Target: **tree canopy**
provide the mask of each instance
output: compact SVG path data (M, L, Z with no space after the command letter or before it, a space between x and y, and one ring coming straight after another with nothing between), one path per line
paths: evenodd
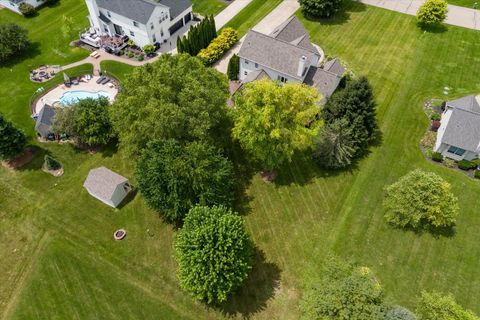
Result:
M384 206L386 210L385 217L388 222L399 227L425 228L430 226L435 227L447 227L451 226L455 223L455 219L459 212L458 200L452 192L450 184L436 174L417 169L412 171L393 184L387 187L384 202Z
M289 84L281 85L275 82L264 79L247 84L242 92L235 97L233 137L239 141L242 148L253 156L265 169L270 170L278 169L284 163L290 161L295 151L300 150L305 150L311 147L313 143L313 138L317 135L318 127L306 128L307 121L314 118L319 109L317 104L320 99L316 89L301 84Z
M319 165L329 169L339 169L344 168L350 165L354 156L356 151L354 142L352 136L352 131L345 119L340 119L325 126L320 130L320 134L316 139L316 144L314 156Z
M206 68L198 58L183 54L178 56L162 55L158 61L135 69L133 73L127 78L122 87L122 91L117 98L112 111L112 119L115 130L118 133L121 145L132 155L138 155L148 142L154 139L176 139L182 143L197 140L208 140L212 142L218 142L219 132L225 125L227 121L227 110L226 103L228 96L228 85L225 77L217 71L211 68Z
M196 204L209 205L223 205L230 206L233 200L234 186L234 176L233 167L230 161L222 156L216 148L204 142L196 142L188 143L184 146L171 138L170 140L153 140L141 155L137 164L135 173L140 191L149 206L160 213L168 222L181 223L189 209Z
M28 38L28 31L16 24L10 23L0 24L0 63L5 61L11 57L20 53L26 49L30 46L30 42Z
M480 320L473 312L466 310L456 302L452 295L443 296L436 292L429 292L423 291L419 300L416 311L420 320Z
M340 10L343 0L299 0L300 5L303 12L305 16L313 18L327 18L331 17Z
M330 124L340 119L345 119L350 127L352 136L357 153L364 151L367 147L369 142L375 137L378 129L376 117L376 103L375 103L372 89L366 77L361 77L358 79L349 81L344 89L333 95L324 107L322 114L326 124Z
M185 219L185 223L175 238L174 245L178 267L178 276L181 286L188 291L197 299L211 303L217 303L225 301L230 293L240 286L248 276L253 264L253 246L249 236L246 231L242 218L223 207L215 207L196 206L191 209Z
M420 24L427 25L432 25L440 23L445 20L448 10L448 4L446 0L428 0L417 10L417 18Z
M384 294L382 288L369 268L365 267L359 267L343 261L335 257L329 257L324 264L321 271L321 281L315 283L307 292L302 304L305 319L365 320L383 320L385 314L386 306L384 302Z
M10 160L22 153L25 147L26 143L26 137L23 131L14 127L13 123L4 118L4 117L0 112L0 159L5 160Z

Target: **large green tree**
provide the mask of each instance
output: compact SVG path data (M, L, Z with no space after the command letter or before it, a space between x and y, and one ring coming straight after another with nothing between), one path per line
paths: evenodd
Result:
M316 140L316 145L314 155L315 160L319 163L320 166L330 169L339 169L344 168L350 165L354 156L356 151L354 142L352 136L352 130L345 119L340 119L322 128L319 135Z
M5 160L10 160L22 153L25 147L26 143L26 137L22 130L16 128L13 123L4 118L5 117L0 113L0 159Z
M374 138L378 128L376 117L376 103L375 103L372 89L366 77L361 77L358 79L349 81L344 89L334 94L324 107L322 114L325 121L328 125L340 119L345 119L351 129L351 132L355 147L359 153L365 150L368 145Z
M327 18L331 17L340 10L343 0L299 0L303 14L306 16L312 18Z
M230 161L221 155L217 149L204 142L195 142L189 143L184 146L171 138L170 140L153 140L144 151L138 161L135 172L140 192L144 197L149 206L160 213L168 222L181 223L189 209L196 204L209 205L223 205L230 206L233 200L234 186L234 178L233 167Z
M313 284L311 288L307 291L302 304L303 313L305 319L346 320L383 320L387 308L384 302L384 294L381 286L369 268L365 267L359 267L343 261L335 257L329 257L321 268L321 280Z
M451 226L455 223L455 219L459 212L458 200L452 192L450 184L436 174L417 169L412 171L393 184L387 187L384 204L386 210L385 217L388 222L398 227L410 227L415 229L433 227L447 227Z
M19 54L25 50L30 46L30 42L28 38L28 31L16 24L10 23L5 24L0 24L0 63L5 61L11 57Z
M419 23L423 25L428 26L440 23L445 20L448 10L448 4L446 0L428 0L417 10L417 18Z
M118 133L121 145L132 155L139 154L149 141L155 139L168 139L173 138L183 143L196 140L208 140L215 143L222 135L220 131L228 121L226 103L228 96L228 85L225 76L211 68L206 68L201 61L197 58L183 54L178 56L162 55L158 61L135 69L123 84L122 91L117 98L112 109L112 119L115 129Z
M175 254L178 265L178 276L181 286L188 291L197 299L211 303L217 303L225 301L230 293L240 286L247 277L252 267L253 261L252 257L253 249L252 241L246 231L242 218L224 207L215 207L196 206L189 211L182 229L178 233L174 242Z
M86 99L80 100L76 106L76 109L74 125L74 130L79 141L89 145L106 145L114 135L110 119L109 106L108 98L102 97L98 99Z
M253 156L265 169L270 171L278 168L283 164L289 161L296 150L305 150L311 147L313 143L313 138L317 135L318 127L307 128L306 124L320 110L317 104L320 99L316 89L301 84L287 84L283 85L269 80L264 79L247 84L242 92L235 97L233 137L239 141L242 148Z
M429 292L423 291L417 305L416 311L420 320L480 320L473 312L466 310L456 302L453 296L451 295L444 296L436 292Z

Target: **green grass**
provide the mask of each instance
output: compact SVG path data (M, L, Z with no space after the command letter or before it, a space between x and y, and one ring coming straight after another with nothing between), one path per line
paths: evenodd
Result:
M478 4L475 8L480 9L480 2L476 0L448 0L448 3L452 5L463 6L463 7L474 8L475 3L479 3Z
M280 4L284 0L254 0L248 5L224 26L227 27L231 27L235 29L239 32L239 37L242 37L244 35L253 27L259 22L269 13Z
M193 0L193 10L195 13L199 13L204 16L213 14L214 15L218 14L221 11L225 8L226 8L228 4L224 1L220 0Z
M462 305L480 313L480 259L478 228L480 217L478 213L480 184L463 174L426 162L417 145L429 122L421 110L424 100L434 97L442 98L443 86L452 87L451 98L480 92L476 71L480 68L478 32L449 26L444 33L424 33L417 28L414 17L359 4L350 5L348 15L326 24L304 21L313 39L330 55L340 56L357 74L369 75L379 105L378 114L383 135L383 141L351 171L336 173L321 172L306 156L298 156L293 163L282 171L275 184L266 184L256 175L241 202L248 228L260 252L257 265L245 287L222 308L208 308L194 301L178 287L172 245L174 230L146 207L140 194L120 209L112 209L89 196L82 186L89 169L103 165L133 180L133 163L123 152L111 148L92 155L67 145L37 143L33 138L33 123L30 118L28 102L31 95L39 86L28 81L28 70L43 63L64 64L80 59L89 53L68 47L59 34L58 17L65 13L74 17L78 23L86 24L86 10L82 1L62 0L61 6L42 9L38 17L26 20L5 10L0 10L0 21L19 21L31 30L32 39L40 44L37 51L0 69L0 111L26 131L38 149L38 157L21 171L0 170L0 317L22 319L103 318L219 319L229 315L248 316L257 319L295 319L299 318L298 303L304 289L317 275L324 255L332 251L372 268L385 288L389 300L412 308L420 289L434 289L453 293ZM454 237L439 237L396 230L385 224L381 205L384 187L414 168L434 171L449 181L460 200L461 213ZM48 151L65 166L65 175L57 178L41 172L42 156ZM101 66L123 80L132 68L108 61ZM236 26L245 31L244 24L253 25L257 11L251 9ZM113 240L113 232L120 227L127 229L128 236L120 243ZM270 4L263 0L261 8Z

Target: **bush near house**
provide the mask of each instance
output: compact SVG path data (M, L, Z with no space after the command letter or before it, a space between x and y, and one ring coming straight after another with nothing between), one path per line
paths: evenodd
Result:
M230 58L227 71L228 79L231 80L238 80L239 71L240 67L240 60L238 56L238 55L235 54Z
M434 152L431 157L433 161L438 162L442 162L444 158L442 154L437 152Z
M433 113L430 118L433 121L440 121L441 119L441 115L438 113Z
M384 207L386 210L385 217L388 222L397 227L408 227L416 229L432 227L447 227L451 226L455 223L455 219L459 212L458 200L451 191L451 185L435 173L427 172L417 169L409 173L396 182L385 189L386 193L384 201Z
M232 28L224 28L218 37L214 39L206 49L203 49L199 52L198 57L201 58L205 65L210 66L220 59L238 40L238 32Z
M35 15L36 14L36 10L35 7L30 4L24 2L22 3L21 3L19 7L19 11L26 17L31 17Z
M475 169L477 166L477 164L471 161L466 160L462 160L458 162L458 167L462 170L468 170Z
M437 24L442 22L446 18L448 9L448 4L446 0L427 0L419 9L417 12L417 19L420 24L425 26L429 26Z
M155 46L151 44L148 44L143 47L143 49L144 53L148 55L154 53L155 51Z

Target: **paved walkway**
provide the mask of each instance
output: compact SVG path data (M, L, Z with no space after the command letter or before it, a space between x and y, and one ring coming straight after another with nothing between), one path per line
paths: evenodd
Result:
M448 14L445 22L448 24L467 28L476 30L480 30L480 11L459 6L449 5L448 8ZM357 1L365 4L374 6L411 15L416 15L418 9L424 2L424 0L357 0Z
M255 26L254 25L253 30L266 34L270 34L274 29L286 20L292 15L299 9L299 5L297 0L285 0L280 4L265 17ZM235 46L217 62L214 66L217 70L223 73L227 73L228 64L229 60L233 55L238 53L243 42L246 36L239 40Z
M253 0L235 0L235 1L226 7L225 9L215 16L215 19L216 29L219 30L225 25L252 1Z

